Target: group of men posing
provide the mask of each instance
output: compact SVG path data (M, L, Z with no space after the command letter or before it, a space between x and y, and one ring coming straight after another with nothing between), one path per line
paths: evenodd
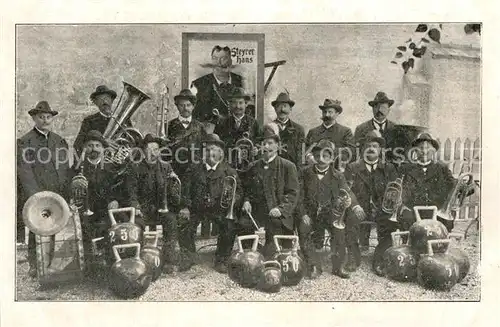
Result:
M55 163L56 157L46 161L36 156L37 150L44 147L54 154L57 148L68 148L67 141L50 130L52 118L57 115L44 100L29 112L35 123L34 128L18 140L18 163L19 209L30 195L43 190L55 191L69 200L72 177L81 171L87 180L90 208L95 214L81 219L86 255L90 255L90 239L106 235L109 224L107 210L113 208L131 206L136 207L139 225L163 225L165 272L172 273L177 265L179 271L188 271L195 263L195 235L200 221L207 219L218 226L218 236L214 262L215 269L222 273L227 272L227 262L237 235L253 234L255 230L250 215L266 230L265 245L261 250L266 257L274 253L273 236L298 234L308 278L316 278L323 272L317 250L324 245L326 229L334 236L331 209L342 188L350 193L351 203L345 213L345 231L332 248L332 273L342 278L348 278L361 264L361 247L368 247L371 224L359 224L366 220L376 223L378 240L372 266L376 274L382 274L382 254L391 244L390 233L398 229L406 230L415 220L412 208L416 205L442 205L454 184L454 178L446 165L432 160L439 145L428 133L421 134L413 142L418 157L415 162L399 165L379 159L386 144L385 136L394 125L387 117L394 102L384 92L378 92L373 100L368 102L373 111L373 118L357 126L353 136L351 129L336 122L343 109L340 101L327 99L319 106L322 123L305 134L304 128L289 118L295 104L287 93L282 93L271 103L278 115L274 123L263 127L245 112L249 97L242 88L235 87L228 99L230 113L216 124L214 133L206 134L204 123L192 117L198 98L187 88L174 97L179 116L168 122L168 139L164 140L150 134L145 136L141 145L147 159L129 164L124 172L118 173L116 165L102 161L107 142L102 135L110 119L112 104L116 97L116 92L100 85L90 97L100 111L84 119L74 145L77 154L85 153L85 158L71 167ZM244 135L259 145L259 154L246 171L237 171L226 159L228 151ZM389 216L380 209L387 184L404 175L402 200L403 205L397 222L390 221ZM233 176L236 180L234 220L226 219L228 209L219 205L225 176ZM164 214L157 211L164 206L164 183L174 174L181 180L182 192L177 201L168 201L169 212ZM354 154L357 143L361 148L361 156L348 163L342 172L335 165L339 148L350 148ZM34 235L30 235L29 251L30 274L36 275ZM169 162L159 159L165 146L179 156ZM176 151L181 148L191 150L193 143L200 151L194 155L188 151ZM180 257L174 255L177 242L180 248ZM449 230L453 228L452 222L443 221ZM311 149L310 153L303 153L303 148Z

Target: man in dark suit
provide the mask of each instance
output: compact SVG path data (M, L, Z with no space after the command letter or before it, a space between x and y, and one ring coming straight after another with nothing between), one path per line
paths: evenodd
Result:
M346 209L344 219L346 225L351 220L364 220L364 211L357 202L356 197L350 189L343 175L332 166L334 155L334 144L328 140L322 139L312 149L316 164L304 168L301 173L300 180L301 184L300 189L301 196L298 208L298 224L299 238L307 266L307 275L311 278L316 278L322 273L321 260L316 254L313 243L313 239L319 236L323 242L324 235L323 231L327 229L331 237L330 241L332 256L332 273L342 278L349 278L349 273L345 270L346 254L345 229L335 228L333 224L334 220L332 213L336 203L341 195L341 189L346 190L351 199L349 205L345 204Z
M215 270L221 273L227 273L227 262L232 250L236 233L235 219L226 219L229 209L220 207L224 181L229 175L236 180L235 208L239 207L242 194L241 184L237 172L224 161L224 142L215 134L208 134L204 142L204 153L203 162L190 165L188 182L183 187L183 208L179 217L180 222L179 229L179 242L183 259L179 268L182 271L189 270L194 263L193 257L196 251L194 239L197 225L202 217L207 217L219 225L219 233L214 261Z
M373 118L357 126L354 133L354 141L359 145L370 131L376 130L380 133L386 142L387 144L389 132L395 128L395 123L387 119L390 112L390 107L394 104L394 100L388 98L385 92L378 92L373 100L368 102L373 112Z
M353 137L351 129L336 122L337 117L343 112L343 108L341 106L341 102L337 100L325 99L324 104L318 107L322 110L322 116L321 118L323 122L320 126L314 128L309 131L306 137L306 145L307 149L311 148L315 143L322 139L327 139L334 143L336 152L335 156L340 156L335 165L339 168L340 161L345 164L351 161L355 154L355 148L353 142ZM313 157L310 152L306 156L308 162L313 163Z
M24 206L27 199L34 194L43 191L51 191L60 195L68 201L69 199L69 162L70 156L67 142L59 135L51 131L52 122L54 117L59 113L51 109L47 101L40 101L34 109L29 110L29 114L32 118L34 122L34 128L19 139L17 143L17 171L19 198L18 205ZM36 263L36 252L35 235L30 231L28 243L28 251L29 275L34 278L37 272Z
M279 134L278 127L268 124L265 129L262 138L262 158L252 163L249 169L245 174L244 183L244 203L242 208L243 212L250 212L256 220L259 225L264 227L266 232L265 246L263 250L265 257L270 257L275 251L273 243L273 239L274 235L293 235L294 223L294 212L297 204L299 193L299 185L296 167L292 162L282 158L278 155L279 143L280 139ZM284 248L291 248L291 242L283 241L282 243Z
M386 187L388 183L394 181L399 177L395 166L388 162L384 162L380 158L381 151L385 146L385 141L378 131L374 130L367 133L361 142L362 157L356 161L347 165L344 173L346 180L351 181L352 183L351 189L356 196L359 203L366 213L368 213L368 220L377 223L377 230L378 244L374 256L373 266L376 272L380 271L382 257L384 252L391 244L391 232L396 230L397 224L389 220L389 215L382 213L381 208ZM358 235L360 244L368 245L371 228L360 228L359 224L348 224L347 229L347 239L349 255L349 260L347 269L352 271L357 269L361 262L361 255L358 242Z
M215 126L214 133L220 136L221 140L226 144L226 156L232 167L236 169L242 165L246 165L238 154L238 149L235 149L236 142L244 137L247 138L255 144L261 133L261 128L256 120L246 114L246 105L250 98L242 88L235 88L229 97L231 109L231 115L223 119Z
M151 134L147 134L142 142L144 152L146 153L145 160L133 164L131 168L131 173L126 176L126 186L130 200L130 205L136 208L136 216L143 216L145 225L150 225L151 230L156 229L156 225L161 224L163 228L163 243L162 253L165 272L169 274L173 273L174 259L175 250L177 239L177 216L179 208L181 195L179 192L173 193L174 190L166 184L176 176L170 164L160 159L161 148L164 142L161 138L155 137ZM160 209L164 209L166 205L168 212L159 212Z
M110 89L105 84L97 87L95 91L90 96L91 101L98 107L100 111L84 118L77 136L74 142L74 147L78 155L81 155L83 147L85 135L92 130L99 131L102 135L105 131L111 118L112 112L112 105L117 95L116 92ZM127 127L133 127L129 118L122 124Z
M403 201L404 209L401 215L401 222L403 230L407 230L415 220L413 206L436 206L440 209L446 201L449 194L455 185L456 180L445 163L438 162L434 158L435 153L439 148L439 143L435 140L427 133L421 133L412 143L412 148L416 150L416 160L410 163L402 165L399 170L404 177L403 190ZM453 220L448 220L438 216L438 221L442 222L446 227L451 232L455 224ZM467 196L474 193L474 186L471 184L458 191L465 192ZM432 217L432 213L428 210L420 213L421 219L428 219Z
M224 117L228 116L230 110L227 96L232 92L234 87L243 87L243 77L230 71L235 67L232 63L231 52L229 47L222 48L217 45L212 50L211 56L212 60L211 63L200 65L205 68L212 68L213 72L197 79L192 82L191 87L196 87L197 91L197 103L193 115L197 119L202 122L213 122L215 118L213 114L213 109L217 109L220 115Z
M291 120L289 117L296 102L290 99L289 94L285 93L280 93L275 100L270 103L274 107L277 117L275 121L280 128L279 134L281 142L283 148L280 152L280 156L294 163L298 168L304 164L302 156L302 148L305 143L305 135L304 128L299 124Z

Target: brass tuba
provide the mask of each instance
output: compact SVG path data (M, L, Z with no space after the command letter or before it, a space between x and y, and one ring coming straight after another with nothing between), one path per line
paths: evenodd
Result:
M225 218L230 220L234 220L233 211L234 206L236 199L236 194L237 182L235 177L231 176L226 176L223 181L222 193L220 201L220 205L223 209L229 209Z
M384 213L391 214L389 220L393 222L397 222L397 217L399 209L402 204L402 192L403 190L402 185L404 176L400 178L398 178L394 181L388 183L385 190L381 208Z
M345 223L344 221L345 211L351 204L351 198L347 190L343 189L340 189L340 195L336 198L332 209L333 221L333 227L337 229L345 229Z
M143 136L136 128L128 127L124 127L125 121L131 118L143 102L150 99L150 97L140 90L129 83L123 82L124 88L116 107L114 110L110 120L102 136L107 140L109 147L105 154L106 161L121 164L130 156L132 148L136 147L143 137Z
M470 172L464 173L463 172L464 167L462 167L461 172L455 183L444 204L438 209L437 216L445 220L453 221L456 218L451 215L451 211L459 209L462 205L464 200L467 195L467 190L470 185L474 183L473 176Z

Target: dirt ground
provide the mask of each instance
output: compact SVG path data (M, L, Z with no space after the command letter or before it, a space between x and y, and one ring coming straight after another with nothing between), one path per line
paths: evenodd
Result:
M188 272L169 275L163 274L156 282L152 284L144 295L137 300L142 301L424 301L431 300L454 301L478 301L480 297L480 276L478 272L478 266L480 258L480 249L478 233L475 225L470 231L467 239L461 242L460 247L470 256L471 268L467 277L448 292L439 292L427 290L415 283L403 283L376 276L369 268L373 249L363 255L363 262L360 268L352 274L350 279L344 280L330 274L330 269L327 250L323 250L324 271L322 276L313 281L304 279L296 287L283 287L279 293L269 294L255 290L242 288L229 279L227 275L219 274L212 269L212 258L215 247L209 246L199 251L198 264ZM36 279L29 278L26 257L26 249L18 249L17 258L17 301L110 301L117 300L106 287L89 282L66 285L51 289L41 289ZM197 241L197 248L214 243L215 239ZM467 226L468 222L459 222L454 231L463 232ZM376 244L374 231L372 231L372 245Z

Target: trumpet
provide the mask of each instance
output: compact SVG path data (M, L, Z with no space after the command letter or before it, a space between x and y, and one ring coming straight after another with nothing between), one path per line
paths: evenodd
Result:
M332 212L333 218L333 227L337 229L345 229L345 220L344 222L345 215L345 211L351 204L351 198L347 190L343 189L340 189L340 194L335 201L333 207Z
M469 186L473 183L473 175L468 172L466 173L461 173L456 181L454 186L448 196L444 204L438 210L437 216L445 220L452 221L456 219L451 214L451 210L455 211L459 209L462 205L467 195L467 190ZM462 167L461 172L462 172L464 167Z
M402 185L404 176L400 177L402 178L398 178L394 181L388 183L385 190L382 204L381 208L384 213L391 214L389 220L393 222L397 222L397 216L400 208L402 204L402 192L403 190Z
M220 205L221 207L228 210L227 214L225 218L230 220L234 220L233 210L236 199L236 194L237 182L234 176L226 176L223 181L222 196L221 194Z
M79 210L83 208L83 216L90 216L94 214L90 209L89 200L88 181L86 177L84 176L83 171L83 162L79 168L80 168L78 174L74 176L71 182L71 194L72 204ZM81 156L82 162L85 160L85 154L86 150L84 149Z

